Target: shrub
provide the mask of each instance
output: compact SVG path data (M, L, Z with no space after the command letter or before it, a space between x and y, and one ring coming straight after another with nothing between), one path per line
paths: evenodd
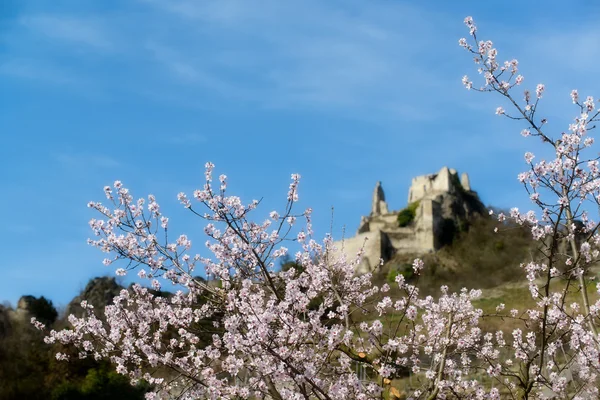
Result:
M411 224L414 220L416 216L416 211L419 205L419 201L410 203L407 207L400 211L397 218L399 227L405 227Z

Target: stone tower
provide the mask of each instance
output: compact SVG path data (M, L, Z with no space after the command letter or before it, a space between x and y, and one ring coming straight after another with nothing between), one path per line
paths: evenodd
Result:
M381 185L381 181L378 181L375 188L373 193L372 202L371 215L380 215L388 213L388 208L387 204L385 200L385 195L383 189Z
M470 183L469 178L467 173L465 172L466 173L462 173L460 182L463 189L467 191L471 191Z

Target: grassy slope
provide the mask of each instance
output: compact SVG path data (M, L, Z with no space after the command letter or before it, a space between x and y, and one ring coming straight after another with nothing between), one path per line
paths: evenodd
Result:
M459 290L463 287L486 289L523 278L522 270L519 266L521 262L531 259L534 247L528 231L522 227L506 225L501 227L497 234L493 232L498 223L490 218L480 218L472 223L469 230L458 235L452 244L433 254L420 255L397 255L382 267L375 277L377 283L384 283L392 269L399 268L404 271L416 256L421 257L425 263L425 268L417 286L426 294L435 294L441 285L448 285L451 291Z

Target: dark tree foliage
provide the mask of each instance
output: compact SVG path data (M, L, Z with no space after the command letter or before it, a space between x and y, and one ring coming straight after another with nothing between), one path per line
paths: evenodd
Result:
M29 304L29 310L32 315L38 320L43 323L47 325L52 325L56 320L58 316L58 312L53 305L52 301L47 299L43 295L39 298L34 298Z
M115 372L114 368L108 362L100 362L95 366L87 369L85 377L76 380L64 381L59 384L51 390L50 400L111 400L142 399L147 389L146 385L141 385L134 387L130 385L127 378Z
M149 388L145 385L131 386L127 378L116 373L114 368L109 362L90 359L79 360L74 350L57 345L50 345L43 343L44 333L37 330L29 322L31 315L49 327L62 323L56 319L58 314L51 301L43 297L24 296L22 299L28 313L23 315L16 313L17 316L10 319L10 329L5 329L0 335L0 400L18 400L22 399L33 400L98 400L102 399L119 400L123 399L142 400ZM72 354L71 361L67 362L56 360L55 355L58 351ZM10 309L0 310L8 316ZM18 310L21 314L25 310Z

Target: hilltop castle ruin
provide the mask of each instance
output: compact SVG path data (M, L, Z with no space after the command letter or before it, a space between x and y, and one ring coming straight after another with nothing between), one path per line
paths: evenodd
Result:
M374 270L379 265L380 259L387 261L396 253L411 254L422 254L435 251L451 241L456 233L466 228L469 219L484 213L485 209L478 196L471 188L468 176L465 172L459 177L456 170L444 167L436 174L424 175L413 178L408 195L408 205L406 209L397 211L389 211L381 182L377 182L373 195L370 216L363 216L356 235L335 244L339 251L343 251L349 257L354 257L363 245L365 250L361 264L357 272L362 273ZM403 214L400 223L399 214Z

